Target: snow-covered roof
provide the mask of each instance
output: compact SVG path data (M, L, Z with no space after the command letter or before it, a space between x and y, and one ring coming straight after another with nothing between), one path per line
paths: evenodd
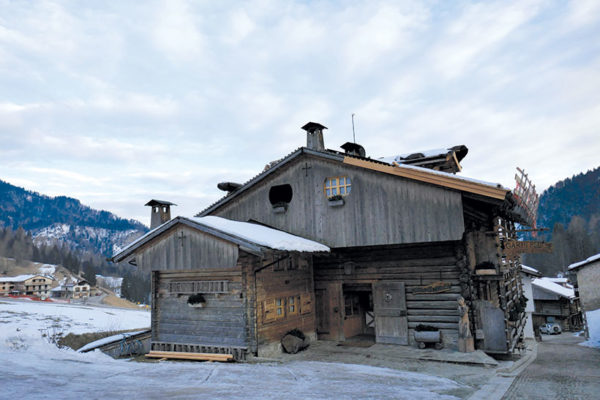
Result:
M445 156L451 149L439 148L440 149L435 149L416 152L401 154L392 156L380 157L379 160L385 162L389 163L396 162L400 163L404 160L408 159L412 156L419 156L425 158L440 156Z
M569 270L575 269L586 265L592 263L592 262L600 260L600 254L596 254L596 255L590 257L583 261L578 262L570 265L568 267Z
M560 296L565 297L570 299L575 298L574 289L570 288L566 288L554 282L550 278L544 277L540 278L537 278L532 281L532 285L536 286L544 290L551 292Z
M454 174L446 172L428 169L421 167L403 164L396 163L392 163L395 167L405 169L422 172L427 172L428 174L441 176L455 180L463 181L482 185L487 186L494 188L503 189L507 191L511 190L510 188L506 187L499 183L495 183L476 179L462 176L458 176Z
M555 278L549 277L545 279L547 279L555 283L560 284L564 284L568 283L568 278L557 277Z
M539 276L542 274L536 269L525 265L521 265L522 271L523 272L532 275Z
M200 224L205 225L248 241L259 245L265 247L278 250L308 252L329 252L330 248L320 243L258 224L229 220L221 217L213 216L207 216L205 217L192 217L190 219Z
M0 282L22 282L26 280L40 275L18 275L20 276L10 277L4 277L0 278Z
M240 245L248 245L256 250L260 250L260 247L286 251L311 252L329 252L330 248L320 243L294 235L272 228L257 224L230 220L218 216L195 217L185 217L179 216L150 231L127 246L113 256L114 260L121 260L139 246L157 236L177 223L183 223L187 225L213 234Z

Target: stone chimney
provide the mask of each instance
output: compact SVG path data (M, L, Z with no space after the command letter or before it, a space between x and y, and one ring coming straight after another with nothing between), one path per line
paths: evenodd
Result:
M170 210L170 206L176 206L176 204L166 201L151 199L145 206L151 206L151 222L150 229L153 229L161 225L166 222L168 222L171 218Z
M318 151L324 151L325 149L323 135L323 131L326 127L318 123L313 122L309 122L301 128L307 132L307 148Z

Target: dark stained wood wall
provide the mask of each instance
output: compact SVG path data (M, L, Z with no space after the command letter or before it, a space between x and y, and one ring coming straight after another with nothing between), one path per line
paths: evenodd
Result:
M209 267L214 268L232 268L236 266L239 252L237 245L206 233L179 224L147 244L138 251L135 256L138 267L145 271L160 270L191 270Z
M419 324L431 325L442 330L446 344L453 348L457 344L459 315L457 300L461 293L460 277L461 273L460 264L463 258L462 241L420 244L413 245L336 249L329 255L314 256L315 289L319 292L334 283L350 284L373 283L380 281L391 281L404 282L405 286L409 333L409 343L414 343L413 333L415 327ZM451 283L449 290L442 293L416 294L419 288L440 281ZM343 297L338 309L343 313ZM348 262L353 266L348 268ZM330 319L336 316L329 315Z
M305 155L295 160L220 208L210 214L241 221L253 219L282 230L336 247L395 244L455 240L461 240L464 230L462 200L460 192L348 165ZM345 205L332 208L322 190L326 177L348 176L352 181L351 193L344 198ZM273 185L290 184L294 193L285 213L275 213L269 201L269 190Z
M248 333L242 282L241 268L228 268L222 269L206 268L201 270L185 271L155 271L155 280L152 328L152 342L194 344L216 346L225 346L248 347ZM202 293L206 301L204 308L193 308L188 306L187 301L190 294L182 294L172 293L169 289L169 283L192 281L227 281L227 293Z

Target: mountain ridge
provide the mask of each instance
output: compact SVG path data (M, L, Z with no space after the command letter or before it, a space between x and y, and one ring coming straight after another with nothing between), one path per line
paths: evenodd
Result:
M21 227L32 235L36 244L49 244L66 243L71 249L110 256L117 250L148 231L148 228L139 221L121 218L105 210L97 210L83 204L77 199L65 196L58 196L52 197L22 188L0 180L0 227L15 229Z

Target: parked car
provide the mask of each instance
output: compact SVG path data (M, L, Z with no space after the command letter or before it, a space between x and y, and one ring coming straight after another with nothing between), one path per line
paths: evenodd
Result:
M561 334L562 330L561 326L559 324L555 323L547 323L540 326L540 332L543 334L547 334L551 335L556 334Z

